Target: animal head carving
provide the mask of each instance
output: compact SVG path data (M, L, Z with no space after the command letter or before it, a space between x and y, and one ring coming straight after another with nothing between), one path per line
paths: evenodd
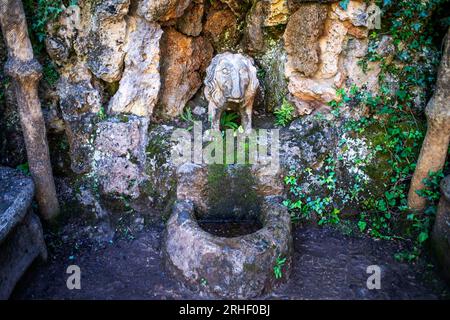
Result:
M256 74L256 69L253 64L253 60L250 58L241 54L234 54L227 52L215 56L206 71L205 86L205 96L207 100L212 101L219 105L227 102L244 103L255 96L259 83Z

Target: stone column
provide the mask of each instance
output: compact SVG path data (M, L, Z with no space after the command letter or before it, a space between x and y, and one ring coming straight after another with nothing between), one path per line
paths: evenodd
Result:
M433 248L444 273L448 280L450 280L450 175L441 181L441 189L442 195L439 204L435 223L432 234L432 240Z
M424 179L428 177L429 173L439 171L444 167L450 138L450 42L450 38L448 31L444 43L445 47L438 75L435 93L429 102L426 108L426 112L428 128L422 147L414 174L412 179L408 197L408 205L411 210L416 211L423 211L426 205L426 199L418 195L416 191L426 188L423 182Z
M33 51L28 34L26 20L21 0L2 0L0 4L0 23L8 51L8 59L5 66L5 73L11 77L17 100L22 128L24 135L30 171L36 186L36 197L41 214L44 219L51 219L59 213L59 208L51 166L45 126L38 94L38 83L42 73L42 68L33 55Z

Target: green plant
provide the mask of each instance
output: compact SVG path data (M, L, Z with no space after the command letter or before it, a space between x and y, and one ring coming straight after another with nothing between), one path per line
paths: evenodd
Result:
M292 121L293 117L294 110L295 110L292 104L285 98L283 98L282 106L274 110L274 113L276 117L276 121L275 124L281 126L286 126Z
M239 119L239 115L237 113L233 112L226 112L226 111L222 113L220 121L220 125L223 130L229 129L236 130L239 128L239 124L235 121L238 119Z
M301 220L310 220L313 214L317 215L319 225L330 224L337 224L340 220L339 215L341 210L335 205L332 199L336 191L335 165L335 161L333 157L329 156L325 160L325 169L326 175L321 175L315 177L319 184L325 187L326 194L319 196L313 197L306 194L300 184L301 179L306 175L311 176L315 176L312 169L308 168L303 172L299 174L294 170L291 170L289 174L284 178L284 182L289 188L290 197L282 202L290 211L292 221L297 222Z
M28 12L32 13L31 18L31 27L32 33L36 38L39 43L43 44L46 37L46 27L47 23L51 21L56 19L63 10L63 0L25 0L24 5Z
M277 279L281 279L283 275L282 270L282 269L286 262L286 257L282 258L281 256L278 256L275 262L275 264L273 268L275 278Z
M189 124L187 130L190 130L189 131L193 129L193 125L195 121L193 117L191 109L189 107L185 109L181 115L181 119Z
M50 85L54 85L57 81L59 78L59 74L54 63L47 59L45 64L43 64L43 79Z
M30 173L29 166L28 162L21 164L16 167L16 169L20 171L24 174L28 176L30 176Z
M107 118L107 114L104 107L102 105L97 113L97 116L100 121L102 121L106 119Z
M347 10L349 2L351 1L349 0L342 0L339 2L339 6L344 10Z
M59 75L55 66L47 56L45 49L45 40L47 32L47 24L51 21L55 20L63 11L63 5L75 4L78 2L74 0L69 1L55 0L24 0L23 2L25 11L27 18L29 35L32 43L35 54L43 65L43 79L50 85L55 84L59 77Z

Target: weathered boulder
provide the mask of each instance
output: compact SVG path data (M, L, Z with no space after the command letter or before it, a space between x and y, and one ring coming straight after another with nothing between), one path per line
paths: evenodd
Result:
M57 84L57 93L59 97L59 103L63 118L65 122L65 128L70 147L71 167L75 173L83 173L88 171L90 167L90 160L92 153L91 135L94 129L92 121L101 108L102 102L100 89L94 86L95 83L90 72L87 67L82 61L73 65L69 65L62 70L61 76Z
M432 239L434 250L438 259L440 263L445 276L450 280L450 176L448 176L442 180L441 185L441 198L439 202L438 209L435 222L433 229L432 235Z
M177 178L176 198L179 200L190 200L198 209L198 210L205 213L209 210L207 184L208 186L208 173L207 166L193 163L185 163L178 167L176 172Z
M149 198L155 207L159 207L165 208L167 204L171 203L176 193L176 172L177 166L173 161L172 156L172 150L177 146L171 139L173 133L176 128L172 126L155 124L151 126L148 132L148 142L146 150L146 154L145 173L148 178L144 185L143 191Z
M236 48L239 43L241 36L239 30L238 18L233 13L230 9L222 9L218 10L213 10L208 13L203 29L203 32L205 36L212 44L216 52L218 53Z
M317 71L319 66L319 51L318 40L323 32L325 20L327 16L328 8L325 4L312 3L305 4L298 9L290 18L285 31L284 38L286 51L288 55L287 70L293 70L290 72L298 72L307 77L314 75Z
M290 267L292 246L291 225L289 213L276 197L266 197L260 213L263 227L254 233L231 238L219 237L205 231L198 224L193 203L186 200L175 202L172 215L168 221L165 236L164 252L168 268L177 278L198 290L205 293L227 298L249 298L258 296L269 291L280 282L275 280L273 268L278 258L286 258L283 274L288 277Z
M289 80L288 89L293 98L297 115L309 114L314 110L322 107L332 100L339 99L336 95L336 89L343 86L348 76L350 76L350 81L363 80L367 83L358 83L358 85L374 84L380 69L376 68L367 76L358 64L358 59L364 56L363 51L367 51L366 41L369 28L373 27L369 21L374 13L366 3L351 0L346 11L337 3L328 4L310 3L295 4L296 11L290 18L284 35L286 50L288 57L285 69L286 76ZM356 41L349 42L352 37ZM355 53L352 48L359 49Z
M261 77L262 78L260 82L262 86L262 90L264 93L264 104L267 111L271 112L280 106L288 93L288 82L285 76L285 65L287 61L287 55L281 42L276 45L266 50L263 55L259 57L259 63L264 71Z
M332 19L327 21L325 29L325 36L320 39L319 43L321 55L320 56L320 62L319 67L317 71L316 76L323 79L327 79L332 77L338 74L339 62L339 58L343 50L344 42L346 39L347 32L347 28L341 22Z
M270 27L271 26L275 26L287 23L289 18L290 12L288 5L288 0L267 0L263 2L267 5L266 16L264 22L264 26Z
M252 7L246 17L246 27L244 31L242 42L247 51L248 52L254 54L259 53L264 51L265 45L263 27L266 13L264 3L263 1L256 1Z
M127 34L127 24L125 16L128 12L130 0L108 0L99 2L93 9L93 16L90 25L90 30L87 36L86 46L85 51L87 55L87 64L89 68L95 76L107 82L114 82L119 80L122 74L123 65L123 61L125 54L125 45Z
M181 17L191 2L191 0L157 0L159 1L151 0L139 0L137 9L137 13L148 21L153 22L159 21L162 22L166 22L166 21Z
M109 102L108 111L113 114L122 113L129 113L141 116L148 117L152 115L154 106L156 105L161 84L159 69L160 61L160 55L159 42L163 32L157 23L150 23L138 17L129 17L128 21L129 27L129 33L127 47L127 52L125 58L125 67L123 76L120 82L118 90Z
M264 33L264 27L273 27L286 24L288 21L290 13L288 8L286 0L265 0L263 1L258 1L254 2L252 7L247 14L246 20L246 24L242 41L244 46L248 52L255 54L262 53L266 51L265 47L266 45L265 41L268 37Z
M356 27L367 27L368 20L369 16L367 12L366 13L367 7L367 3L363 1L349 1L345 11L339 3L335 3L331 4L332 14L337 16L340 21L348 21Z
M367 55L368 49L368 40L366 39L361 40L356 38L354 39L350 39L344 53L343 67L347 75L346 82L346 86L349 87L354 84L360 87L364 87L371 92L377 92L379 87L378 81L378 77L381 70L379 62L367 62L367 67L365 71L360 64L361 59Z
M170 27L164 34L161 41L161 50L164 57L161 66L161 75L162 83L159 104L161 106L160 115L165 118L173 118L179 116L182 112L186 104L194 95L201 86L204 72L212 57L213 49L207 40L202 37L198 37L194 38L186 36Z
M96 133L95 146L95 150L93 158L93 172L98 179L100 187L102 193L108 195L125 195L136 199L140 194L139 186L145 179L144 169L146 157L145 151L147 143L147 139L148 119L144 117L128 116L121 116L123 117L112 118L98 123Z
M250 0L219 0L223 3L226 3L227 5L236 16L241 17L247 10L252 1Z
M59 16L57 20L52 20L46 25L47 33L47 37L45 38L46 48L47 52L53 61L59 65L62 65L67 62L71 54L72 49L74 46L74 42L77 38L78 33L82 32L81 19L81 11L79 5L71 5L64 10Z
M194 0L186 10L184 15L178 19L176 24L177 30L189 36L199 36L202 31L203 27L203 23L202 21L204 13L204 5L203 0Z

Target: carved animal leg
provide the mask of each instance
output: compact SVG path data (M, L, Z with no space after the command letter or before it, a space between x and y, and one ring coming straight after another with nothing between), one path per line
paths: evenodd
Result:
M241 120L243 128L246 134L248 134L251 132L252 128L252 107L253 101L249 102L247 102L244 108L241 109Z
M220 123L221 111L214 102L210 102L208 106L209 122L210 120L211 126L211 131L221 132L220 131Z

